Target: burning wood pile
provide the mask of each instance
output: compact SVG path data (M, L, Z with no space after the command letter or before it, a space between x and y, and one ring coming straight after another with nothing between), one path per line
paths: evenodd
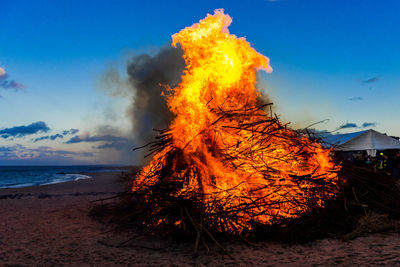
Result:
M268 58L255 51L245 39L229 34L228 28L232 19L221 10L216 10L214 14L183 30L173 36L173 46L181 45L186 66L181 83L175 88L168 88L165 99L174 117L169 129L159 131L158 139L148 145L152 158L149 164L140 171L133 182L132 191L136 200L136 215L140 224L161 233L180 232L197 236L197 243L202 233L211 237L216 233L245 237L259 226L278 225L324 206L326 201L335 197L339 191L338 166L330 159L330 151L322 147L318 142L290 129L266 111L270 104L263 104L261 95L255 86L257 70L271 71Z

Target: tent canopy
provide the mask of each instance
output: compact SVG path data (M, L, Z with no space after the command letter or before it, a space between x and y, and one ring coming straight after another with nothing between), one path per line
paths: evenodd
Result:
M400 149L400 141L394 138L370 129L371 130L367 130L353 133L346 134L342 134L330 135L322 136L322 140L329 145L334 147L335 151L366 151L370 154L375 154L377 150Z

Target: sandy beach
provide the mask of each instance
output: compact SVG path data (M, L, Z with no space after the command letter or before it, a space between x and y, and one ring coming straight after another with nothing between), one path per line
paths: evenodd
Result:
M223 244L233 257L221 254L217 248L212 248L211 252L202 249L198 258L192 259L193 243L178 244L170 241L165 241L138 232L124 233L114 231L111 225L100 223L87 215L93 200L110 197L124 190L124 185L119 181L118 174L112 173L94 174L92 179L27 188L0 189L0 266L59 266L63 265L70 266L117 266L247 266L374 266L379 265L400 266L400 237L398 233L375 234L348 242L326 239L303 245L287 245L268 242L259 242L255 248L239 243Z

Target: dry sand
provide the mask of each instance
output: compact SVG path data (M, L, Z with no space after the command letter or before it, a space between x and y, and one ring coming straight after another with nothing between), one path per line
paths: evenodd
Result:
M0 189L0 266L62 266L113 266L117 265L148 266L319 266L374 266L379 265L400 266L400 244L399 233L375 234L348 242L325 239L305 245L284 245L267 242L258 243L256 248L239 243L224 245L234 258L220 254L215 247L209 254L204 250L200 252L200 256L195 259L192 258L193 243L178 244L159 240L140 233L115 233L111 226L100 223L87 216L92 200L109 197L124 189L116 174L96 174L93 179L81 180L74 182L19 189ZM131 241L120 247L113 246L121 243L133 237Z

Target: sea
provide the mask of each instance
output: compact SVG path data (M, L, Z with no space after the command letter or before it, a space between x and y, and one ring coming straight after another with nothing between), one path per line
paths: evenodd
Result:
M77 166L0 166L0 188L15 188L36 186L59 183L84 179L90 179L92 173L107 172L125 172L129 170L129 167L94 165L81 165Z

